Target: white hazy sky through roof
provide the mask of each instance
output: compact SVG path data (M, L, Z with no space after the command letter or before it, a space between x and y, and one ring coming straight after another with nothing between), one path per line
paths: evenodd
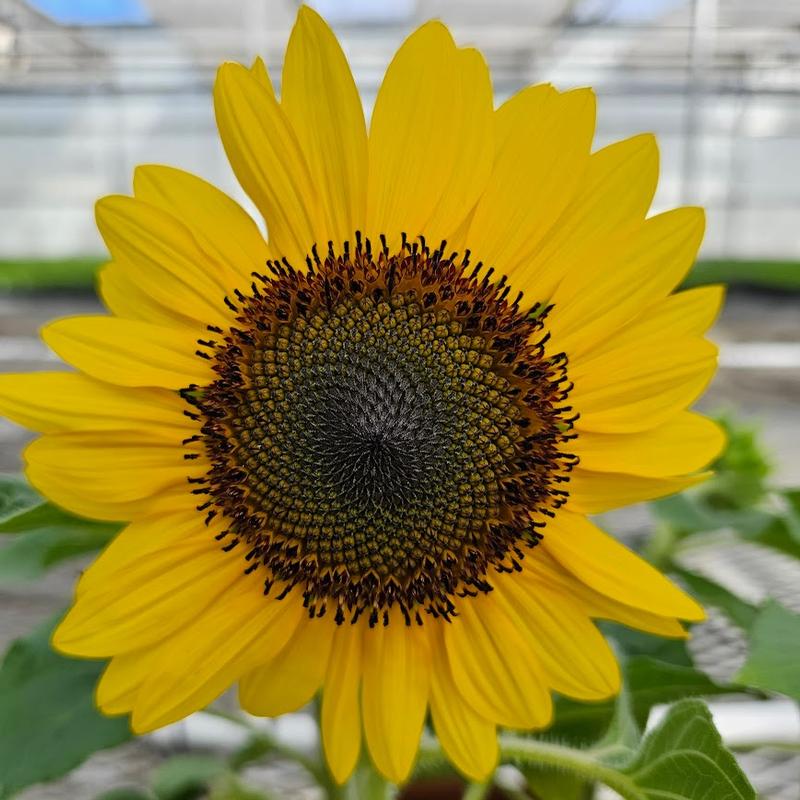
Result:
M573 17L579 22L593 22L599 19L605 22L634 23L641 23L651 21L666 13L686 4L687 0L581 0L573 11Z

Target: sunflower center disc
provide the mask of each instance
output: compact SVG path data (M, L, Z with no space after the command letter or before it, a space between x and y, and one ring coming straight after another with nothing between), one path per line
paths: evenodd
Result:
M200 509L225 516L227 549L245 543L247 561L267 569L266 591L277 581L287 589L300 583L311 616L322 614L332 604L339 622L367 610L373 623L396 603L408 619L423 612L447 616L453 611L452 597L491 590L487 570L517 568L525 550L540 538L530 514L549 513L567 498L562 486L573 459L559 447L570 438L564 356L546 357L542 340L543 315L522 314L505 286L442 251L405 243L396 255L385 247L376 256L359 238L355 249L313 260L302 274L286 264L269 263L270 276L258 276L250 294L236 293L237 326L206 343L220 378L207 387L190 387L185 394L203 418L202 438L212 466L197 492L211 495Z

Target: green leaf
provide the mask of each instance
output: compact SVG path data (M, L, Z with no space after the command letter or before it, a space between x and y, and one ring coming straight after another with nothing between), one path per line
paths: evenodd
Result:
M686 492L649 503L649 507L657 519L668 524L679 537L730 528L748 536L756 536L776 519L773 513L757 508L716 508L711 505L713 495L707 496L702 489L694 492ZM714 489L713 479L709 486L710 491Z
M208 800L272 800L272 795L268 795L263 791L256 791L241 783L230 775L214 785L209 795L207 795Z
M623 686L615 701L614 714L606 734L591 748L593 754L600 758L603 762L612 766L623 766L629 762L641 739L641 732L640 727L635 718L633 708L627 688Z
M119 524L93 521L75 517L49 503L42 503L8 518L0 525L0 533L12 533L18 535L0 550L0 583L25 580L37 577L50 567L66 559L98 550L105 546L119 530Z
M152 800L152 796L137 789L131 788L120 788L113 789L97 796L94 800Z
M242 769L245 766L253 762L262 760L274 750L274 746L272 740L258 735L254 735L239 749L232 754L229 760L229 764L232 769L237 771Z
M17 534L0 551L0 583L27 580L37 577L50 567L66 559L97 550L105 546L120 528L120 524L94 521L77 517L47 502L43 502L20 476L3 476L0 481L0 534Z
M800 488L783 491L783 494L787 501L795 512L800 516Z
M96 751L115 746L131 738L127 720L105 718L94 708L93 695L95 686L104 665L100 662L68 659L54 652L50 647L49 640L55 620L51 620L28 637L15 641L8 650L0 669L0 798L8 798L24 787L61 776L75 767Z
M23 477L18 475L12 475L0 474L0 531L4 530L3 525L10 519L40 503L41 499Z
M710 679L705 673L694 668L662 662L648 657L644 656L630 659L625 672L633 714L639 725L644 726L650 711L654 705L668 703L688 697L704 697L741 692L741 687L719 684Z
M670 707L663 721L633 748L634 729L623 699L617 709L625 719L616 721L612 726L615 736L607 738L589 750L570 748L561 744L501 733L499 737L501 760L519 765L560 769L587 781L603 783L627 800L749 800L755 800L755 793L732 755L724 746L705 705L699 700L683 700Z
M710 506L718 508L747 509L753 506L766 495L768 490L765 480L772 470L772 465L759 440L759 431L757 427L739 423L729 416L723 415L716 419L727 434L727 446L712 467L716 474L703 493Z
M158 800L192 800L206 795L214 782L220 779L228 773L228 767L224 760L216 757L203 755L180 755L167 760L154 771L152 778L153 790Z
M657 519L667 523L673 528L685 534L708 531L716 529L716 522L696 498L684 492L649 503L649 507Z
M800 539L795 532L793 520L786 516L775 516L769 524L758 532L746 535L747 540L772 548L800 560Z
M661 724L646 736L637 755L622 771L636 791L626 795L643 800L729 800L755 800L755 793L732 755L724 746L705 705L698 700L684 700L671 707Z
M629 656L623 666L623 675L631 714L636 724L641 727L645 725L653 705L665 704L688 697L704 697L741 692L741 686L716 684L704 673L691 666L666 662L649 656ZM607 735L616 710L614 701L598 703L581 703L561 698L556 698L554 723L544 736L548 739L563 741L578 745L586 745Z
M685 569L676 567L674 571L680 576L690 591L703 605L717 608L724 613L737 625L743 629L748 630L757 613L757 609L740 598L721 585L705 577Z
M625 657L634 656L646 656L670 663L687 666L692 666L692 661L684 639L671 639L639 631L619 624L601 621L599 626L604 635L613 641L617 650Z
M736 677L736 681L767 691L778 692L800 700L800 624L800 615L793 613L774 601L768 601L758 614L751 628L750 651L746 661Z

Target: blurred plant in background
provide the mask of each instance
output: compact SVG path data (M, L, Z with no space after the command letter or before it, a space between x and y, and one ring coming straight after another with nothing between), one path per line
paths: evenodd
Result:
M641 551L662 569L677 576L706 606L719 611L747 635L747 661L729 682L716 681L694 664L690 648L683 641L665 640L605 624L623 662L624 690L616 700L591 704L559 699L553 727L537 736L501 736L501 766L491 786L464 785L444 759L433 737L426 734L412 783L398 796L411 798L442 797L577 800L594 797L596 786L606 785L625 798L755 798L754 791L721 740L703 698L731 695L765 701L776 693L800 701L800 617L771 599L758 607L684 564L686 553L712 542L723 532L739 541L754 543L800 559L800 488L784 489L772 485L770 464L754 430L725 415L719 418L730 436L727 448L715 465L716 477L702 487L650 504L655 525L642 540ZM65 774L98 750L119 746L130 738L126 720L103 718L94 708L93 689L104 663L67 659L51 651L48 640L54 619L9 647L0 670L0 797L8 799L27 786ZM252 764L276 759L294 761L328 798L374 798L394 797L396 790L379 778L366 761L345 788L334 785L319 753L294 750L263 721L227 710L224 701L206 711L239 730L231 739L239 743L228 756L190 751L169 758L151 774L149 790L112 788L96 800L187 800L197 798L253 800L270 796L249 786L242 774ZM99 550L115 534L117 526L78 519L41 500L21 477L5 476L0 483L0 533L9 538L0 551L0 582L38 580L50 568L70 558ZM654 707L670 704L644 734ZM751 740L736 749L751 749L765 743Z

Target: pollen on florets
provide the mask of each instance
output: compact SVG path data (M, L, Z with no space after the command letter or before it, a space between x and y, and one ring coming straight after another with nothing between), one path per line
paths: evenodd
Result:
M389 618L388 610L396 604L409 622L426 614L450 618L455 598L490 591L492 570L512 570L541 536L531 516L546 517L567 499L565 484L575 459L563 450L572 435L565 356L545 353L547 309L521 308L521 295L512 300L506 280L460 256L404 239L397 253L357 236L355 244L321 258L315 247L303 272L284 262L268 262L265 274L255 274L250 289L225 300L237 317L229 331L214 328L198 343L219 377L210 386L186 388L184 395L202 424L201 441L212 466L194 491L208 496L198 509L225 522L224 548L242 547L249 569L266 568L266 588L300 586L311 617L333 612L339 622L366 614L372 624Z

